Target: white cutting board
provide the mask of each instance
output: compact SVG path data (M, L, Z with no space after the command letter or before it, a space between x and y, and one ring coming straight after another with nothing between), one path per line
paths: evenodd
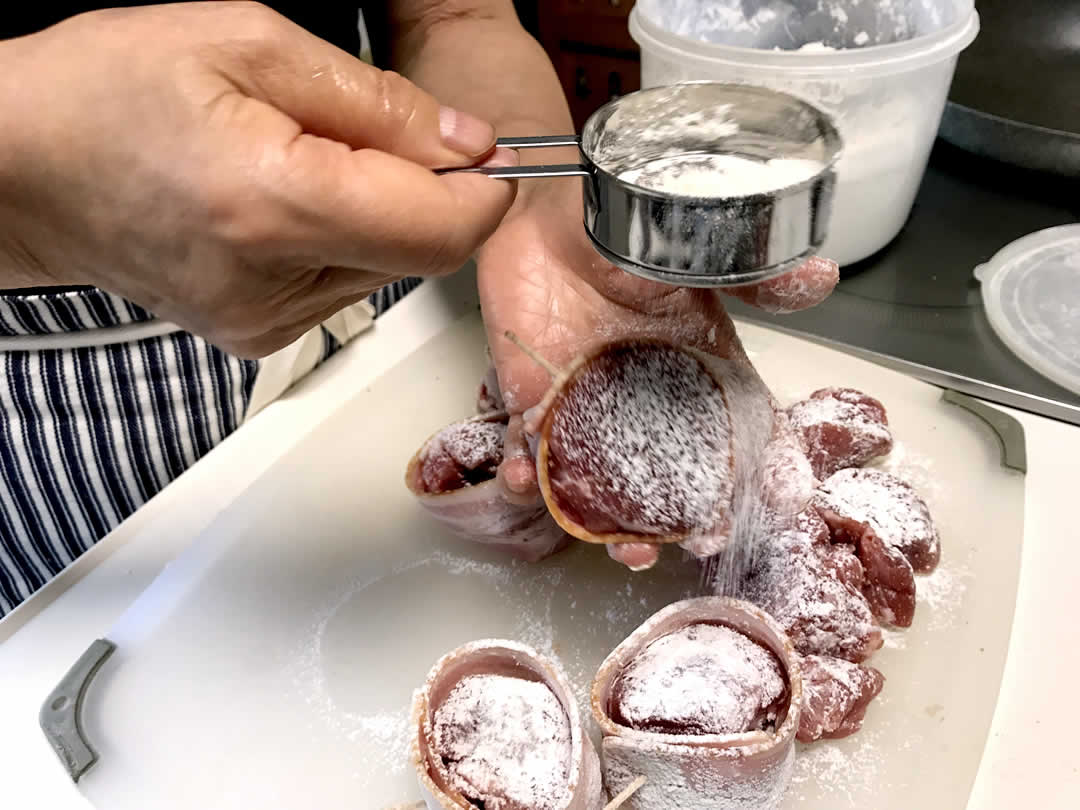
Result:
M335 412L226 510L131 608L109 637L119 645L87 693L83 727L101 757L78 786L100 808L379 808L419 798L405 763L405 723L409 695L438 656L464 641L495 636L522 640L560 658L581 699L602 657L652 612L696 589L695 570L671 550L657 570L635 575L609 561L602 548L578 546L539 565L518 564L448 537L412 500L402 483L406 462L422 441L441 426L469 414L485 363L480 317L470 314ZM997 439L978 418L941 400L940 390L849 356L757 327L741 324L740 332L764 378L784 400L832 383L859 387L883 399L900 445L890 463L922 489L941 528L944 561L938 574L919 583L920 604L913 629L893 635L873 661L889 678L884 693L870 710L864 730L851 739L802 749L787 806L811 808L962 808L975 775L1001 678L1016 592L1023 522L1023 476L1001 468Z

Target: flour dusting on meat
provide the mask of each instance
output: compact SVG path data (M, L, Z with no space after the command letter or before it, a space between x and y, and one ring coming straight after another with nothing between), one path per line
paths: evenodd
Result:
M568 801L571 760L571 732L567 715L551 690L543 683L496 675L473 675L460 680L435 713L433 729L436 752L447 765L454 787L472 802L489 810L558 810Z
M938 535L925 502L908 483L886 472L874 469L848 469L836 473L823 483L814 504L824 512L828 512L853 525L858 524L871 530L888 546L901 552L917 573L928 573L936 567L940 557L940 544ZM834 521L826 518L836 533Z
M770 533L760 540L755 564L742 586L740 596L758 605L776 619L800 653L834 656L853 661L865 660L882 645L882 635L861 590L865 573L851 546L831 544L827 527L814 510L810 509L799 514L789 529Z
M441 431L429 441L420 456L421 468L420 473L425 491L431 493L444 493L471 486L493 479L503 458L503 445L507 428L504 422L485 419L472 419L450 425Z
M786 696L786 681L780 664L772 652L739 632L722 625L695 624L657 639L636 656L619 676L613 689L612 718L622 724L639 730L689 735L738 733L774 727Z
M595 359L572 381L553 413L549 438L551 483L561 509L593 533L624 531L663 535L710 528L730 503L733 489L730 418L723 392L699 360L675 348L646 344L617 347Z
M859 467L876 458L887 454L893 445L884 406L877 400L851 388L826 388L815 392L807 399L797 402L788 409L788 414L817 477L824 480L840 469Z

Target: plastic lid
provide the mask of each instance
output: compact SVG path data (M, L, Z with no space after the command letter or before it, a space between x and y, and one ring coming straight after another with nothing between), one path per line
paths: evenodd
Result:
M1000 251L987 263L976 268L975 275L982 285L982 295L987 314L994 331L1018 357L1041 374L1075 393L1080 394L1080 223L1043 230L1017 240Z

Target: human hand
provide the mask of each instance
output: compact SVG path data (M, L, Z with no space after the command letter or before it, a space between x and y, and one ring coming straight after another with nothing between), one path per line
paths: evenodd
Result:
M509 329L553 364L562 367L597 344L628 337L653 337L686 346L732 361L760 385L767 408L775 406L742 348L719 291L677 288L636 278L604 261L590 246L581 226L581 188L573 182L555 181L530 190L530 198L514 210L478 255L480 297L491 350L505 406L512 415L526 415L511 422L519 431L528 428L528 409L539 403L551 382L549 375L504 336ZM827 297L839 277L835 263L815 259L793 272L775 280L730 291L744 301L773 312L791 311L812 306ZM798 483L784 476L784 469L798 463L798 447L781 419L763 457L764 475L770 489L763 496L781 511L800 498ZM535 465L532 458L517 452L507 453L498 475L509 495L525 501L539 497ZM608 546L612 557L637 570L656 563L659 546L633 543Z
M430 168L517 163L515 153L495 148L492 126L447 108L400 76L374 69L256 3L205 2L95 12L72 18L40 33L0 44L0 89L5 121L0 126L0 287L92 284L117 293L239 355L260 357L281 347L345 306L404 275L432 275L456 270L495 228L513 201L516 184L473 174L435 175Z

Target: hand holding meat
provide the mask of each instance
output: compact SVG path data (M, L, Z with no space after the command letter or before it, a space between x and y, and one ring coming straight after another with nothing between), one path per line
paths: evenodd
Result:
M770 484L763 496L779 509L798 512L809 498L813 480L793 434L770 393L751 366L717 291L678 289L635 278L603 261L589 245L580 225L580 191L572 184L552 184L536 192L513 212L479 254L480 294L503 404L510 415L522 414L536 444L548 418L547 406L559 404L554 398L532 411L552 389L551 374L504 336L510 330L554 366L566 369L601 346L625 339L659 342L683 353L693 352L704 387L710 378L721 392L723 414L729 423L727 452L735 466L753 458ZM829 294L838 279L835 264L813 259L789 275L767 283L737 290L738 296L765 309L780 311L813 306ZM635 568L649 567L657 559L658 543L676 540L701 557L714 552L723 532L676 532L673 525L656 526L655 537L644 531L635 543L624 531L609 548L615 558ZM537 499L541 483L533 457L519 453L504 460L498 472L510 498ZM735 446L756 441L764 431L767 441L764 447ZM608 453L633 453L625 447L607 447ZM799 475L779 473L793 465L800 468Z

